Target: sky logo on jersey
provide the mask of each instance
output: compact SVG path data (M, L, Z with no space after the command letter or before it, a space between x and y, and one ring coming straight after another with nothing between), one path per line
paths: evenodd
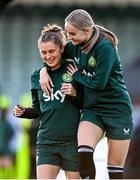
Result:
M94 67L96 66L96 59L92 56L90 57L88 62L89 66Z
M64 102L65 96L60 90L58 90L54 93L50 93L52 94L48 95L44 93L43 92L44 101L46 102L55 100L59 100L61 103Z
M66 74L63 74L62 78L64 82L68 82L67 83L72 81L73 80L72 75L71 77L68 73L64 73Z

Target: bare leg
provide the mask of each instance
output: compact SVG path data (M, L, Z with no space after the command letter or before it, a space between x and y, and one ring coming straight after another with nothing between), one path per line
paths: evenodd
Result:
M96 146L102 137L103 133L103 130L99 127L92 123L87 121L83 121L81 122L80 122L78 130L78 146L82 145L86 145L91 147L95 149Z
M80 175L79 172L77 172L65 171L66 179L71 179L75 180L76 179L80 179Z
M108 139L108 165L109 175L111 179L123 179L123 169L126 158L128 152L130 141L131 140L116 140Z
M60 170L60 167L59 166L51 165L43 164L45 165L41 165L37 166L37 178L38 180L43 179L56 179L57 176Z

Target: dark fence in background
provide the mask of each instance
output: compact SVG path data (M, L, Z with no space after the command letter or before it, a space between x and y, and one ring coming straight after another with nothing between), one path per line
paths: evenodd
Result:
M140 9L135 7L120 8L114 7L101 8L95 6L85 7L72 6L68 7L52 6L53 7L41 6L16 6L14 7L10 7L6 9L0 15L0 84L2 93L4 93L12 97L14 104L18 102L18 99L21 94L25 92L30 92L30 76L31 72L41 64L41 60L39 56L37 45L37 41L41 30L43 26L49 23L56 23L63 26L64 18L74 9L78 8L82 8L86 10L91 14L94 19L96 23L102 25L116 33L120 39L119 50L122 60L124 69L124 73L127 85L129 90L132 97L136 97L138 100L140 96L140 83L138 83L140 75L139 71L140 67L139 63L140 51L139 45L140 39L140 24L139 20L140 16Z

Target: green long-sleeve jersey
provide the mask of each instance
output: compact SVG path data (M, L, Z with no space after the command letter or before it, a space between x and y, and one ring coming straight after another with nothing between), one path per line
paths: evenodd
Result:
M132 106L130 98L125 84L123 79L122 72L121 62L120 58L116 49L113 45L108 39L100 38L88 54L82 53L80 45L73 46L71 42L68 42L65 49L64 56L74 59L75 63L79 70L73 76L74 80L84 85L84 103L83 108L89 109L93 110L95 114L111 116L127 116L131 115L132 111Z
M73 78L66 73L68 64L67 62L63 60L59 69L52 71L48 71L54 85L53 92L51 95L46 95L42 90L39 81L39 70L36 70L31 76L31 82L32 100L33 102L32 107L35 109L39 109L41 112L40 119L39 117L40 123L37 136L38 140L37 143L41 144L60 143L66 142L73 141L77 140L77 131L80 118L80 111L75 102L78 102L78 97L73 98L73 97L66 95L64 95L60 90L63 82L67 82L72 83L75 88L78 88L77 92L81 92L78 85L74 83Z

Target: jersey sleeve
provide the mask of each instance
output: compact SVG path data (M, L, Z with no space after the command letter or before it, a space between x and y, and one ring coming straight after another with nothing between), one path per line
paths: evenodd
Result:
M21 118L25 118L30 119L37 118L41 115L40 106L37 93L37 92L36 88L35 90L31 90L32 100L32 107L30 108L31 107L25 108L25 109L24 113L19 117Z
M38 70L34 71L31 75L31 89L40 89L41 87L39 81L40 74L39 76L40 70Z
M79 71L75 72L73 76L73 77L76 81L89 88L91 88L97 90L101 90L105 88L108 82L109 78L110 75L115 61L115 59L117 55L116 50L111 43L104 43L106 44L102 44L96 51L96 64L95 75L91 76L86 75Z
M66 41L68 42L66 43L64 51L62 55L63 59L65 59L69 58L71 58L69 59L74 58L75 49L70 41Z
M41 71L37 70L33 72L31 76L31 89L32 103L32 107L35 108L40 109L40 106L38 96L38 90L42 89L41 88L39 81L39 72Z

